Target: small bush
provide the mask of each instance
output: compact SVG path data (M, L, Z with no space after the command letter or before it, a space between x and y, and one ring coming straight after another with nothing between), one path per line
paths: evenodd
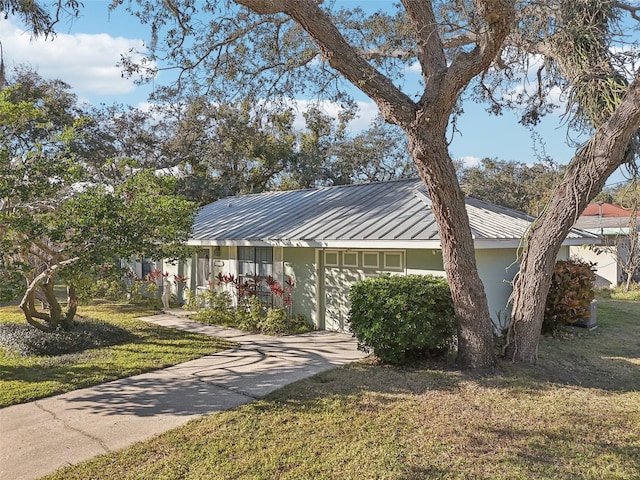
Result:
M617 300L634 301L640 301L640 284L632 283L629 290L625 292L624 286L620 286L610 292L610 297Z
M289 320L289 330L285 333L292 334L296 334L305 333L313 330L314 328L305 315L300 313L291 316Z
M197 312L195 319L205 323L222 325L227 326L235 326L236 322L235 315L231 305L231 299L228 293L221 293L213 291L207 291L197 295L197 303L206 307L200 308Z
M255 332L255 331L259 331L259 326L266 314L265 308L256 296L245 299L235 312L236 318L236 323L237 327L243 330Z
M588 317L590 313L590 305L595 296L594 286L596 277L594 264L575 259L557 261L552 277L552 281L545 305L545 315L542 329L543 333L552 333L556 331L559 325L570 324Z
M50 333L43 332L25 323L0 323L0 344L16 352L22 356L55 356L78 352L89 349L114 345L131 341L134 337L130 332L107 322L90 320L75 321L69 330L60 330Z
M190 309L195 309L196 313L192 318L204 323L232 327L251 332L257 332L269 335L287 335L307 332L312 329L304 315L298 314L288 318L286 308L268 307L261 303L259 299L254 296L244 299L238 308L234 310L230 296L227 292L222 293L211 291L207 291L198 295L196 300L193 295L188 303Z
M365 351L372 351L383 362L398 364L408 363L411 359L444 354L454 341L455 329L455 316L449 287L446 279L432 276L409 275L374 278L359 282L352 286L350 294L351 307L350 312L350 329L358 339L358 348Z
M273 335L286 334L289 328L289 322L286 311L282 308L271 308L267 310L266 315L258 324L258 330L263 333Z
M95 291L93 297L97 297L115 301L122 299L123 295L123 289L120 281L114 279L107 278L103 279L98 279L95 283Z

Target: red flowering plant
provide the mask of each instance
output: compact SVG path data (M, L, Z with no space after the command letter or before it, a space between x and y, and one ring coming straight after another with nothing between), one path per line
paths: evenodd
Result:
M258 295L264 282L273 296L281 299L287 311L287 314L290 318L292 303L292 293L296 283L292 277L288 277L283 285L271 276L262 277L258 275L250 275L243 281L232 274L225 274L219 273L216 277L218 286L225 285L230 285L235 291L239 303L243 300L249 299Z
M285 280L284 284L281 284L271 276L267 276L265 280L266 283L269 287L272 294L277 297L281 298L283 303L286 308L288 317L291 318L292 298L292 293L295 286L295 282L293 277L289 277Z
M189 278L182 275L173 275L175 285L181 285L179 284L185 285L188 279Z

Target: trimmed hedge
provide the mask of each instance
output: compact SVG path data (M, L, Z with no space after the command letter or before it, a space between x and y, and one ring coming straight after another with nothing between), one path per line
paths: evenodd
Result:
M373 352L381 361L396 364L403 364L415 359L444 355L454 343L456 330L455 325L455 315L449 286L445 278L432 276L409 275L407 276L389 276L367 279L352 286L350 293L350 329L358 339L358 348L366 352Z

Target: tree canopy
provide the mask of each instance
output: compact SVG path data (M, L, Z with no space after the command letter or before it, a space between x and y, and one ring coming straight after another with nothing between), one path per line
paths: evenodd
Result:
M91 153L77 148L91 119L81 114L67 86L57 81L45 81L35 74L22 71L11 85L0 90L0 168L3 172L0 181L0 299L12 299L22 293L21 305L29 324L46 331L68 326L73 319L77 302L74 280L79 273L94 272L131 255L143 255L155 258L178 258L187 254L184 242L190 232L195 206L175 193L176 181L173 177L158 175L147 169L132 169L123 181L115 185L94 182L93 165L76 152ZM55 279L62 279L69 287L68 309L64 314L54 293ZM49 305L49 313L38 311L35 304L37 292Z
M537 163L530 166L524 163L485 158L481 160L480 164L462 169L460 173L460 182L465 193L472 197L537 216L541 213L553 193L554 189L562 180L562 167L551 162L545 163Z
M478 274L464 198L448 148L449 125L467 95L486 100L493 112L512 107L521 108L523 123L534 124L551 109L549 93L559 91L566 99L569 126L587 131L591 138L580 146L545 209L528 234L523 249L520 272L514 285L507 354L515 361L534 362L551 271L563 239L584 207L602 188L609 175L624 162L635 162L635 140L640 122L640 73L635 69L637 52L625 42L626 28L620 20L637 21L639 7L616 0L561 0L550 2L517 2L510 0L403 1L373 13L360 8L340 8L340 3L299 0L174 1L134 0L125 7L151 29L151 59L178 71L177 82L158 93L157 100L204 95L214 103L222 100L279 101L299 95L321 96L347 105L352 102L344 86L350 83L377 103L382 119L401 128L407 137L409 153L428 190L440 231L445 267L456 309L460 365L483 369L493 364L492 332L484 288ZM133 75L155 74L146 61L135 65L130 58L123 58L124 68ZM404 83L406 69L418 67L422 80L417 84ZM534 88L527 87L532 77Z

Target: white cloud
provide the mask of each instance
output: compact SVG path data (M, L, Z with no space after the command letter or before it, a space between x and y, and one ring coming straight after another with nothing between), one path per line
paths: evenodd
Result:
M79 96L92 95L118 95L131 93L137 88L132 79L122 79L121 68L117 66L121 54L128 52L132 49L139 50L143 49L143 41L139 39L130 39L122 37L114 37L107 34L77 34L73 35L60 33L52 40L43 38L33 39L30 34L17 27L10 20L0 20L0 36L3 45L5 65L10 69L14 65L25 64L34 69L45 79L61 79L70 85Z
M464 167L467 168L474 167L478 166L481 162L481 159L477 157L473 156L461 156L463 157L457 157L459 158L457 160L461 161Z
M422 69L420 63L418 62L414 62L409 66L405 68L405 71L413 73L417 73L420 74L422 73Z
M295 103L294 107L298 113L294 122L294 128L299 129L304 129L305 123L302 113L307 110L310 106L319 106L323 112L333 118L337 119L342 109L338 103L327 101L318 102L298 99ZM358 111L355 118L349 124L349 128L352 133L357 133L368 128L379 113L377 105L373 102L357 101Z

